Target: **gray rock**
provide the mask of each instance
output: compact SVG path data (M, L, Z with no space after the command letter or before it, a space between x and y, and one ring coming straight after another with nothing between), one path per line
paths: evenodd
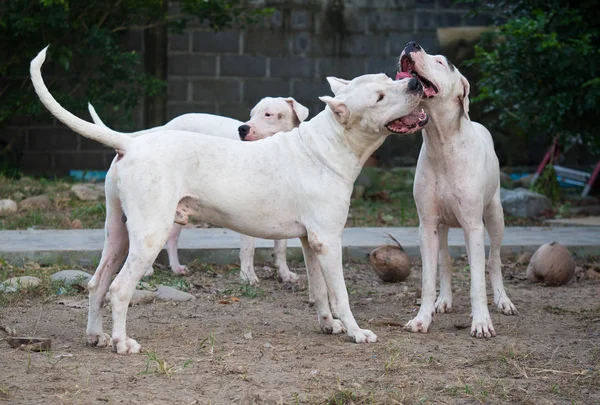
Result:
M86 201L95 201L104 196L104 190L93 185L76 184L71 187L71 192L76 195L79 200Z
M531 187L534 174L530 174L522 177L518 179L513 182L514 187L518 188L522 187L523 188L529 189Z
M197 299L191 294L178 290L174 288L163 285L159 285L156 292L158 300L167 301L189 301Z
M86 272L79 270L65 270L57 272L51 275L51 280L56 281L61 281L68 285L77 285L83 288L87 288L87 284L92 277L92 275Z
M30 276L23 276L21 277L16 277L8 279L1 283L0 284L0 291L9 292L15 292L20 289L24 289L32 287L39 285L41 281L39 278Z
M139 305L151 303L157 298L157 293L153 291L141 290L136 289L133 293L130 301L129 306L135 305ZM105 297L105 302L110 306L110 301L111 295L109 291Z
M17 203L14 201L10 199L3 199L1 200L0 201L0 215L3 215L13 213L17 211Z
M37 195L39 196L30 197L23 200L18 204L21 209L46 209L51 207L52 203L47 195Z
M525 218L536 218L545 210L552 209L552 204L549 198L541 194L522 188L518 188L514 190L508 190L501 187L501 201L504 211L516 217Z

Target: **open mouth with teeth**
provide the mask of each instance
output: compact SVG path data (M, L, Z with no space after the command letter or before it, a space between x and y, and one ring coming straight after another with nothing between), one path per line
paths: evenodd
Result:
M434 97L438 92L438 88L430 81L424 77L418 74L415 70L415 64L413 60L407 55L402 55L400 63L400 70L396 76L396 80L400 80L406 78L414 77L418 79L421 83L424 91L424 97L429 98Z
M428 123L428 117L424 110L419 111L415 110L414 112L405 116L392 121L386 124L386 129L393 133L398 134L407 134L415 132L419 130Z

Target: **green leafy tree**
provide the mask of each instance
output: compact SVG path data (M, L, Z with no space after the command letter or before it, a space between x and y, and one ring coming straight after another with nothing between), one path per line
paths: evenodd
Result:
M234 25L244 27L259 21L273 10L266 8L249 7L246 0L181 0L170 12L166 0L5 0L0 2L0 129L15 117L25 121L47 116L47 112L38 101L29 81L29 61L44 47L50 43L48 61L44 74L56 98L67 108L76 112L84 111L86 100L92 100L100 110L109 105L126 121L142 95L150 96L163 92L166 86L165 82L144 72L141 55L137 52L129 51L122 46L128 30L166 27L175 31L184 29L189 22L195 19L207 23L214 31ZM0 145L0 158L10 155L15 138Z
M479 6L479 12L484 12L491 16L496 27L484 35L476 49L476 56L467 63L480 71L481 77L477 84L479 94L471 101L483 103L483 113L496 120L495 125L506 128L519 128L526 136L547 137L548 146L557 138L562 142L578 139L597 152L600 152L600 138L597 134L597 123L600 118L600 23L600 9L596 1L526 0L491 2L468 0L463 2Z

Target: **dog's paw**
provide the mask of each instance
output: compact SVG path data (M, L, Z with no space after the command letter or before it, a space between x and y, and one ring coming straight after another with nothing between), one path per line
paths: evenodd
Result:
M109 335L105 333L101 333L99 334L87 334L87 343L89 346L100 347L106 347L113 344Z
M144 277L150 277L154 274L154 270L152 266L145 272Z
M190 273L188 267L183 265L178 265L176 266L172 266L171 268L174 274L182 276L188 276Z
M113 350L119 354L136 354L141 352L141 345L137 343L134 339L129 338L125 338L125 340L119 340L115 338L113 341Z
M280 272L280 276L281 280L284 284L298 284L299 282L299 278L297 274L288 270L287 272Z
M498 310L502 313L506 315L517 315L518 313L517 309L516 308L512 303L508 297L504 296L505 297L500 298L497 303Z
M356 343L373 343L377 342L377 337L372 331L364 329L358 329L355 333L351 334L348 335L348 339L353 342Z
M404 327L404 329L410 332L417 333L428 333L429 328L432 322L432 315L424 315L419 313L416 317L409 321Z
M244 272L242 268L242 271L240 272L240 276L243 283L251 285L258 285L259 283L259 279L257 276L254 272L255 271L249 272Z
M471 330L471 336L479 338L488 338L496 336L496 333L489 315L488 316L478 317L474 317L473 320Z
M452 297L443 296L440 294L434 305L436 314L437 313L448 313L452 311Z
M346 332L346 330L343 324L340 320L327 317L326 319L319 318L319 325L322 331L326 334L338 334Z

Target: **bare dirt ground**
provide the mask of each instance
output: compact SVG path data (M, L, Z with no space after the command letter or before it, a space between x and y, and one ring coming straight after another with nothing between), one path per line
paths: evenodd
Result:
M238 274L229 267L197 266L187 282L198 300L184 303L157 303L135 306L129 309L128 331L146 349L146 354L121 356L108 349L86 347L84 334L88 309L60 305L56 296L23 295L3 301L0 311L0 325L16 329L17 334L52 338L52 352L32 353L13 349L0 340L0 401L17 404L420 404L600 404L600 281L597 261L580 259L577 276L566 286L550 288L524 281L524 265L509 261L504 270L507 290L521 314L516 317L500 316L489 302L498 337L478 340L469 336L469 275L464 259L454 262L454 313L437 315L429 334L411 334L400 329L417 311L417 296L420 285L420 263L416 263L407 282L394 284L381 283L367 264L347 264L346 277L353 312L361 326L376 331L380 340L377 344L359 345L347 342L344 336L323 335L318 328L314 309L309 307L307 290L290 291L272 277L272 271L259 266L260 288L240 288ZM110 331L110 311L105 307L105 331ZM303 282L307 282L304 267L296 265ZM81 294L67 298L85 303L86 296Z

